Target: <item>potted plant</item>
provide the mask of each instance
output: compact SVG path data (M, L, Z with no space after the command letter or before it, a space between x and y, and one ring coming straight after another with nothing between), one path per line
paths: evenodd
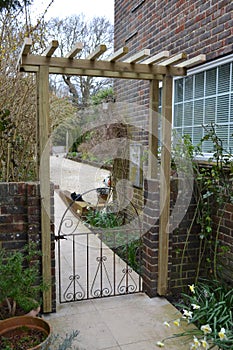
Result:
M17 350L37 350L41 349L45 350L49 348L51 333L51 328L49 323L45 320L41 318L32 316L17 316L8 318L0 322L0 350L8 350L12 349Z
M0 318L3 319L18 315L26 314L32 310L35 310L34 315L38 314L40 306L40 293L48 287L45 284L41 282L39 275L39 258L40 254L33 242L22 251L7 252L6 250L2 249L0 251Z
M0 337L0 348L4 350L13 349L18 349L16 346L20 345L19 349L40 349L40 343L47 342L51 331L48 322L40 318L36 317L40 310L40 293L48 287L40 281L39 272L39 252L35 248L35 244L32 244L23 251L8 252L2 248L0 251Z

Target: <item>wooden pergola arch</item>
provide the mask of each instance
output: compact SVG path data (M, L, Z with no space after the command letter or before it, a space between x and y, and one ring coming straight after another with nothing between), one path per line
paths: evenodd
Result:
M59 44L57 40L53 40L49 46L42 55L30 55L32 44L31 38L26 38L19 57L17 66L20 72L36 73L37 81L37 127L38 170L40 166L40 161L43 153L43 171L40 176L41 193L45 195L41 198L42 256L42 270L44 280L51 282L51 243L50 226L51 222L50 213L50 183L49 152L45 155L45 150L49 135L49 74L61 74L65 75L102 77L126 79L148 80L150 84L150 95L149 138L149 163L148 178L153 179L157 178L157 141L154 136L159 125L152 112L158 111L159 91L159 80L163 83L162 106L162 137L161 166L163 170L160 180L160 201L163 205L163 210L160 217L159 238L158 283L158 294L165 295L167 290L168 270L168 236L170 201L170 160L172 109L172 77L177 76L185 76L187 68L205 62L205 55L201 55L188 59L186 54L182 53L171 56L167 50L150 57L150 49L145 49L129 57L127 47L122 48L103 61L98 58L107 50L106 45L101 45L85 59L78 59L74 57L83 49L82 43L77 43L65 57L52 57ZM44 292L43 299L44 312L52 312L52 287Z

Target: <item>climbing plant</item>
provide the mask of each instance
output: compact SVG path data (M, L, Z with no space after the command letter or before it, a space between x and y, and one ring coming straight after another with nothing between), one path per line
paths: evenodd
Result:
M208 267L208 271L217 279L221 268L220 259L228 250L228 246L221 244L219 239L220 229L224 213L224 209L227 203L233 203L233 161L232 154L224 148L223 143L217 132L219 126L212 124L203 127L206 135L201 139L199 144L194 146L189 135L185 135L182 139L181 143L176 146L175 152L181 152L181 147L186 150L186 154L192 160L192 164L194 175L194 189L193 194L195 199L196 205L192 221L187 230L186 240L184 244L184 248L182 252L180 270L180 277L182 278L184 260L190 236L195 224L198 223L199 227L199 254L196 272L196 281L198 280L200 273L201 266L204 264ZM207 141L212 144L212 151L211 155L207 161L197 161L199 155L203 156L201 151L203 143ZM214 218L216 216L218 216L218 220L217 227Z

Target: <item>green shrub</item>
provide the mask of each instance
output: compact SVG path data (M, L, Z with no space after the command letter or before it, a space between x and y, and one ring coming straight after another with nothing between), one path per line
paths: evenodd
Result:
M176 304L182 313L182 317L172 321L165 321L164 324L169 327L172 325L179 326L181 322L187 323L187 329L191 324L191 329L183 332L174 334L173 337L183 337L192 336L189 349L210 349L216 347L223 350L229 350L233 349L233 335L232 331L233 327L233 316L232 312L233 298L233 290L227 286L216 280L202 280L196 285L189 285L190 293L188 294L182 293L183 303ZM158 347L164 347L166 339L163 340L156 343ZM194 329L193 325L197 326Z
M26 248L24 252L19 251L9 252L3 249L0 250L0 303L5 302L8 308L9 316L14 316L18 305L26 313L33 309L37 308L39 305L40 293L48 287L40 281L39 272L39 253L35 248L34 244ZM1 319L4 315L0 315Z

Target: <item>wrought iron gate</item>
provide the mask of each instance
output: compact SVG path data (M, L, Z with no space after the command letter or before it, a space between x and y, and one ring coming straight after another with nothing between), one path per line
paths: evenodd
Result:
M130 224L114 229L104 229L92 230L85 226L79 218L73 215L71 209L72 203L66 210L62 218L59 229L58 236L56 236L57 244L58 266L59 294L59 299L60 303L73 302L87 299L120 295L141 292L142 290L142 279L140 274L141 264L141 248L140 250L141 239L140 228L135 226L133 230Z

